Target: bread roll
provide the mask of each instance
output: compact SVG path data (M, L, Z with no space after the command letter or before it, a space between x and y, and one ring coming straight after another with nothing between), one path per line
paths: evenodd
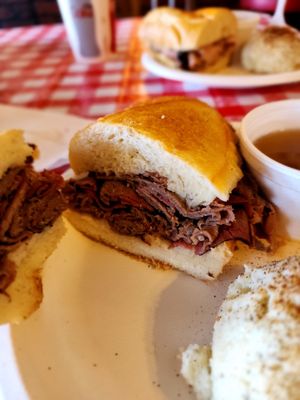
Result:
M238 400L242 399L257 400L298 400L300 391L300 289L300 258L295 256L281 261L272 263L260 268L245 268L245 273L239 277L230 285L225 299L220 309L214 328L210 362L200 362L203 358L202 349L196 346L189 347L188 352L183 355L183 372L189 371L189 364L193 358L199 366L198 371L186 375L193 380L195 388L201 384L203 375L210 371L211 388L207 398L214 400ZM198 389L199 399L202 398Z
M281 73L300 69L300 33L292 28L285 26L269 26L261 31L257 31L244 46L242 50L241 57L242 65L249 70L258 73Z
M196 395L198 400L212 400L211 393L211 371L210 367L211 351L211 346L201 346L197 344L190 344L187 348L181 355L181 374L189 385L192 387Z

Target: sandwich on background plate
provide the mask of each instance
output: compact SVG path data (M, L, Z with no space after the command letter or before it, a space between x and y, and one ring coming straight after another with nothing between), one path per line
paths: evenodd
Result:
M189 12L174 8L160 7L149 12L144 18L140 27L139 36L147 51L155 58L163 64L172 67L191 71L210 72L215 72L227 66L235 49L237 32L237 21L233 12L225 8L204 8Z
M32 164L37 152L35 145L29 145L24 142L22 131L18 130L12 130L0 134L0 270L0 323L19 322L27 317L38 308L43 296L41 278L41 272L42 264L53 251L65 231L61 216L61 214L66 207L66 203L62 196L62 190L64 183L63 179L55 173L47 171L39 172L34 171Z
M195 99L182 97L164 97L136 105L121 112L104 117L76 134L71 141L69 152L71 166L77 176L69 181L65 188L65 193L68 197L70 209L66 211L66 215L73 225L86 235L156 266L177 268L199 278L210 280L218 276L231 257L235 241L240 240L258 248L270 249L275 211L272 205L258 194L256 184L247 176L243 176L233 130L218 112L206 104Z
M300 395L300 276L300 257L295 256L284 260L266 265L260 268L254 268L246 267L244 274L240 276L229 286L226 298L221 306L215 323L211 348L207 346L190 345L182 355L182 365L181 372L189 384L193 386L199 400L239 400L243 399L268 400L298 400Z

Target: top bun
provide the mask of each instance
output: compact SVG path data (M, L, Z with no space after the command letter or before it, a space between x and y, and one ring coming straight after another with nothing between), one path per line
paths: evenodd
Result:
M19 130L12 130L0 133L0 148L4 150L1 152L0 163L0 179L7 170L8 168L23 165L28 157L34 158L35 152L35 148L25 143L23 136L23 131Z
M292 28L285 26L269 26L261 31L256 32L245 45L242 51L241 58L243 66L249 70L260 73L278 73L287 71L291 71L296 69L300 69L300 33Z
M70 163L76 173L83 173L89 171L96 171L104 173L113 173L117 175L132 174L143 174L149 172L155 172L168 179L168 189L176 193L192 207L202 204L208 204L217 197L224 201L228 200L229 194L242 176L242 172L239 166L239 159L236 147L234 134L230 126L217 111L202 102L195 99L183 97L164 97L138 104L124 111L113 114L100 119L75 135L70 144Z
M141 25L139 35L142 41L149 47L179 51L195 50L224 38L236 36L237 30L237 21L235 15L229 9L223 8L205 8L189 12L174 8L164 7L159 7L149 12L144 18Z

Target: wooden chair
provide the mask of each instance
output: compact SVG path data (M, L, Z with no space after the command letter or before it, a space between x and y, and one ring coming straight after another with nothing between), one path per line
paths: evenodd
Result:
M131 0L128 2L121 0L117 0L117 5L121 12L121 15L126 15L135 16L143 14L151 8L155 8L159 6L166 5L170 7L175 7L184 8L187 10L191 10L196 8L214 6L223 6L231 8L235 8L240 0Z
M193 0L185 0L185 8L188 9L193 9L195 5L195 1ZM151 0L151 8L155 8L159 6L160 5L160 1L158 0ZM168 6L171 7L176 7L177 4L176 0L168 0Z
M179 5L178 1L174 0L170 0L163 2L159 0L150 0L146 1L138 0L131 0L128 2L122 1L124 0L119 0L117 3L118 8L123 16L128 14L134 16L142 15L146 4L147 4L148 8L155 8L162 5L167 5L170 7L175 7ZM185 7L188 11L194 8L196 3L195 0L183 0L185 1L180 1L180 6L183 2Z

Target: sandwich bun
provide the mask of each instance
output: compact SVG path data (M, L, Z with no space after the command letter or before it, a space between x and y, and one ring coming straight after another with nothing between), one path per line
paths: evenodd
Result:
M75 228L90 238L130 255L155 267L164 268L172 268L180 270L202 280L213 280L221 273L224 266L228 263L232 256L232 244L229 242L225 242L201 256L196 255L193 251L180 247L170 248L171 243L168 241L155 236L148 235L144 241L136 237L123 235L119 234L111 229L107 221L103 219L96 219L87 214L83 214L72 210L66 210L65 216Z
M237 32L237 21L233 12L226 8L203 8L190 12L174 8L164 7L158 7L147 14L142 21L139 32L139 36L143 43L149 48L165 49L177 51L185 51L194 50L228 37L235 37Z
M53 226L48 228L41 233L33 235L30 239L26 241L15 250L7 254L7 260L16 271L16 276L12 283L6 288L5 293L0 293L0 324L9 323L19 323L31 315L39 306L43 299L42 276L42 267L47 258L51 255L56 248L58 243L65 233L65 228L62 217L56 220Z
M191 207L210 204L216 197L222 200L227 201L232 190L243 175L239 165L240 161L235 144L235 137L231 127L218 112L199 100L183 97L163 97L144 103L138 104L128 109L102 118L75 134L70 143L69 154L70 164L77 175L91 171L109 174L113 173L117 175L132 174L157 173L168 179L168 190L175 193Z

